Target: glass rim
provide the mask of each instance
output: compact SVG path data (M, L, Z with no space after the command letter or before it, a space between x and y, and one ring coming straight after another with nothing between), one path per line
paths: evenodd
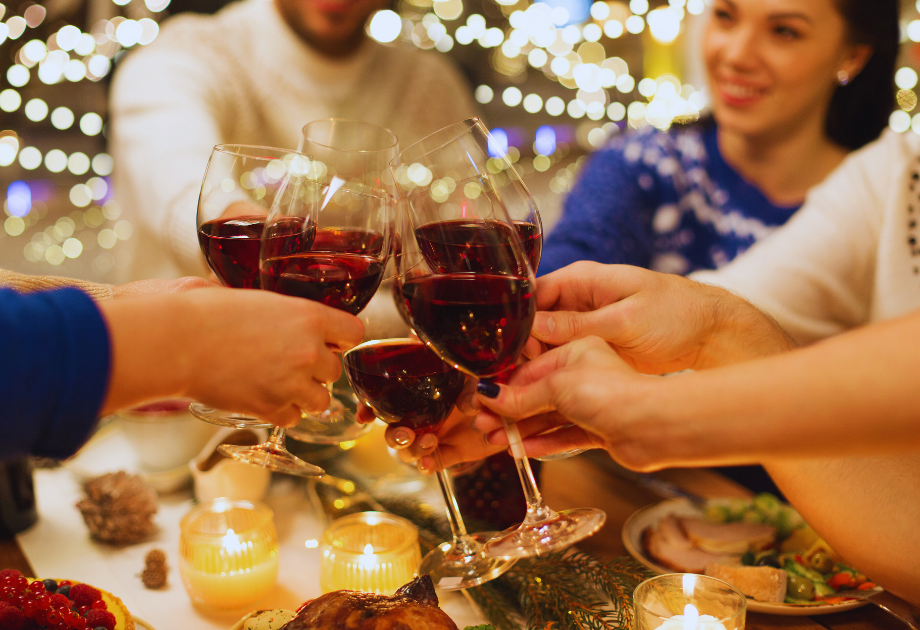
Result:
M391 150L398 145L398 138L392 130L377 124L359 120L332 117L334 118L329 118L312 121L304 125L301 129L301 135L303 139L311 143L324 148L345 153L360 154L369 154L385 152ZM385 132L390 136L393 142L391 145L377 149L345 149L308 138L305 130L313 124L348 123L352 125L368 127L372 127Z
M401 338L393 338L377 339L366 341L348 350L342 355L343 361L347 361L349 356L357 351L370 347L388 345L417 346L425 348L435 357L451 369L457 369L450 363L444 360L426 343L419 338L403 337ZM354 369L363 372L367 372L356 367Z
M373 555L391 555L404 553L414 545L418 545L418 528L409 520L399 516L385 512L373 511L367 511L348 515L338 518L331 522L322 535L321 544L334 549L337 555L361 557L367 555L362 550L354 551L340 547L334 546L334 536L340 532L343 528L357 524L369 527L386 522L391 525L395 526L407 533L406 539L390 549L378 551L373 551ZM377 523L366 522L371 518L377 518Z
M487 138L492 137L489 131L479 116L474 116L448 125L429 134L418 140L401 151L397 155L390 163L391 168L396 168L406 162L401 161L402 156L406 154L417 146L434 137L456 127L464 127L461 131L436 147L414 156L416 160L431 154L441 149L460 138L463 134L472 129L479 127Z
M747 606L747 597L736 587L723 580L710 576L700 574L684 573L668 573L654 576L646 579L636 586L633 592L633 603L636 608L640 608L645 612L659 619L664 619L660 615L652 611L637 600L636 595L639 589L649 584L668 578L682 577L686 575L693 575L698 579L705 581L715 582L715 586L723 587L737 596L741 603L739 610L733 615L716 619L720 622L728 621L741 614L745 614Z
M228 534L228 532L211 534L192 531L188 531L189 524L194 519L207 512L215 514L220 512L212 510L217 504L225 504L233 508L244 508L261 517L256 524L241 530L232 529L237 536L242 536L258 530L273 522L273 511L268 505L260 501L253 500L231 499L219 497L210 501L198 504L180 519L180 535L188 539L199 542L219 540Z
M303 157L312 162L314 160L313 156L294 149L286 149L278 147L273 147L265 145L251 145L234 143L216 144L212 149L212 154L216 152L241 157L254 159L258 160L269 161L280 158L273 158L265 156L255 155L243 152L242 149L250 149L267 151L286 154L291 154Z

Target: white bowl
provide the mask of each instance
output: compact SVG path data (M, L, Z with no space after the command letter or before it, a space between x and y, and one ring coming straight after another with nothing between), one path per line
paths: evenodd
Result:
M237 461L215 453L218 446L223 443L246 444L253 445L266 441L269 433L266 429L241 429L225 428L218 431L189 465L194 482L195 497L202 502L209 501L220 497L236 500L258 501L264 497L270 483L271 473L267 468ZM244 435L249 439L242 439Z
M137 455L140 465L149 472L157 472L170 470L184 466L195 457L220 428L200 420L190 414L188 407L191 401L184 399L168 399L154 402L130 409L116 412L122 431L131 444Z

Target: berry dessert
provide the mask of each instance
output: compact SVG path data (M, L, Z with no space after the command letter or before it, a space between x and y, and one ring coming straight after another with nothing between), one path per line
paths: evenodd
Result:
M0 570L0 630L135 630L133 620L121 600L111 594L82 583L64 580L58 581L52 579L38 580L24 577L20 572L10 569Z

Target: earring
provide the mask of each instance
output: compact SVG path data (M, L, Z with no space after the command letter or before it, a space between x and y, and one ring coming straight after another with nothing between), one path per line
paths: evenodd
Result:
M840 70L837 74L837 78L838 82L841 86L846 86L849 81L849 77L848 73L844 70Z

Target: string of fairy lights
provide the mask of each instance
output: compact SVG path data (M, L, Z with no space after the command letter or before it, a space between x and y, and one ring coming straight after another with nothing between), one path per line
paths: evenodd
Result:
M469 11L462 0L398 0L395 10L378 11L367 24L367 33L381 43L400 42L452 55L469 46L484 50L495 79L474 87L477 102L559 122L541 125L524 138L518 130L494 129L495 151L506 153L524 172L557 170L549 182L549 191L560 196L570 190L585 156L579 155L564 165L574 141L586 152L603 145L609 137L628 126L667 129L674 121L693 120L706 105L706 90L681 81L675 68L648 77L611 52L630 37L639 38L633 46L671 48L689 25L688 18L702 14L711 0L647 0L483 0L483 14ZM53 5L29 4L13 9L0 3L0 45L11 44L10 65L4 70L5 85L0 84L0 111L21 114L31 123L43 125L43 141L48 141L47 124L62 134L60 145L42 150L28 141L30 130L0 129L0 181L8 182L3 200L4 220L0 237L29 238L21 251L28 263L62 265L92 255L91 271L102 277L117 263L110 252L134 231L113 202L109 177L115 165L104 149L104 111L87 111L78 86L104 80L127 50L153 43L170 0L111 0L110 18L96 20L87 30L47 14ZM920 132L916 71L905 65L896 75L898 110L891 114L890 127L897 132ZM75 179L65 194L70 210L45 227L41 221L47 212L49 180L58 183ZM903 41L920 43L920 17L903 21ZM17 169L20 180L2 176L7 168ZM72 150L75 135L83 138L81 150ZM547 89L530 79L543 75Z

